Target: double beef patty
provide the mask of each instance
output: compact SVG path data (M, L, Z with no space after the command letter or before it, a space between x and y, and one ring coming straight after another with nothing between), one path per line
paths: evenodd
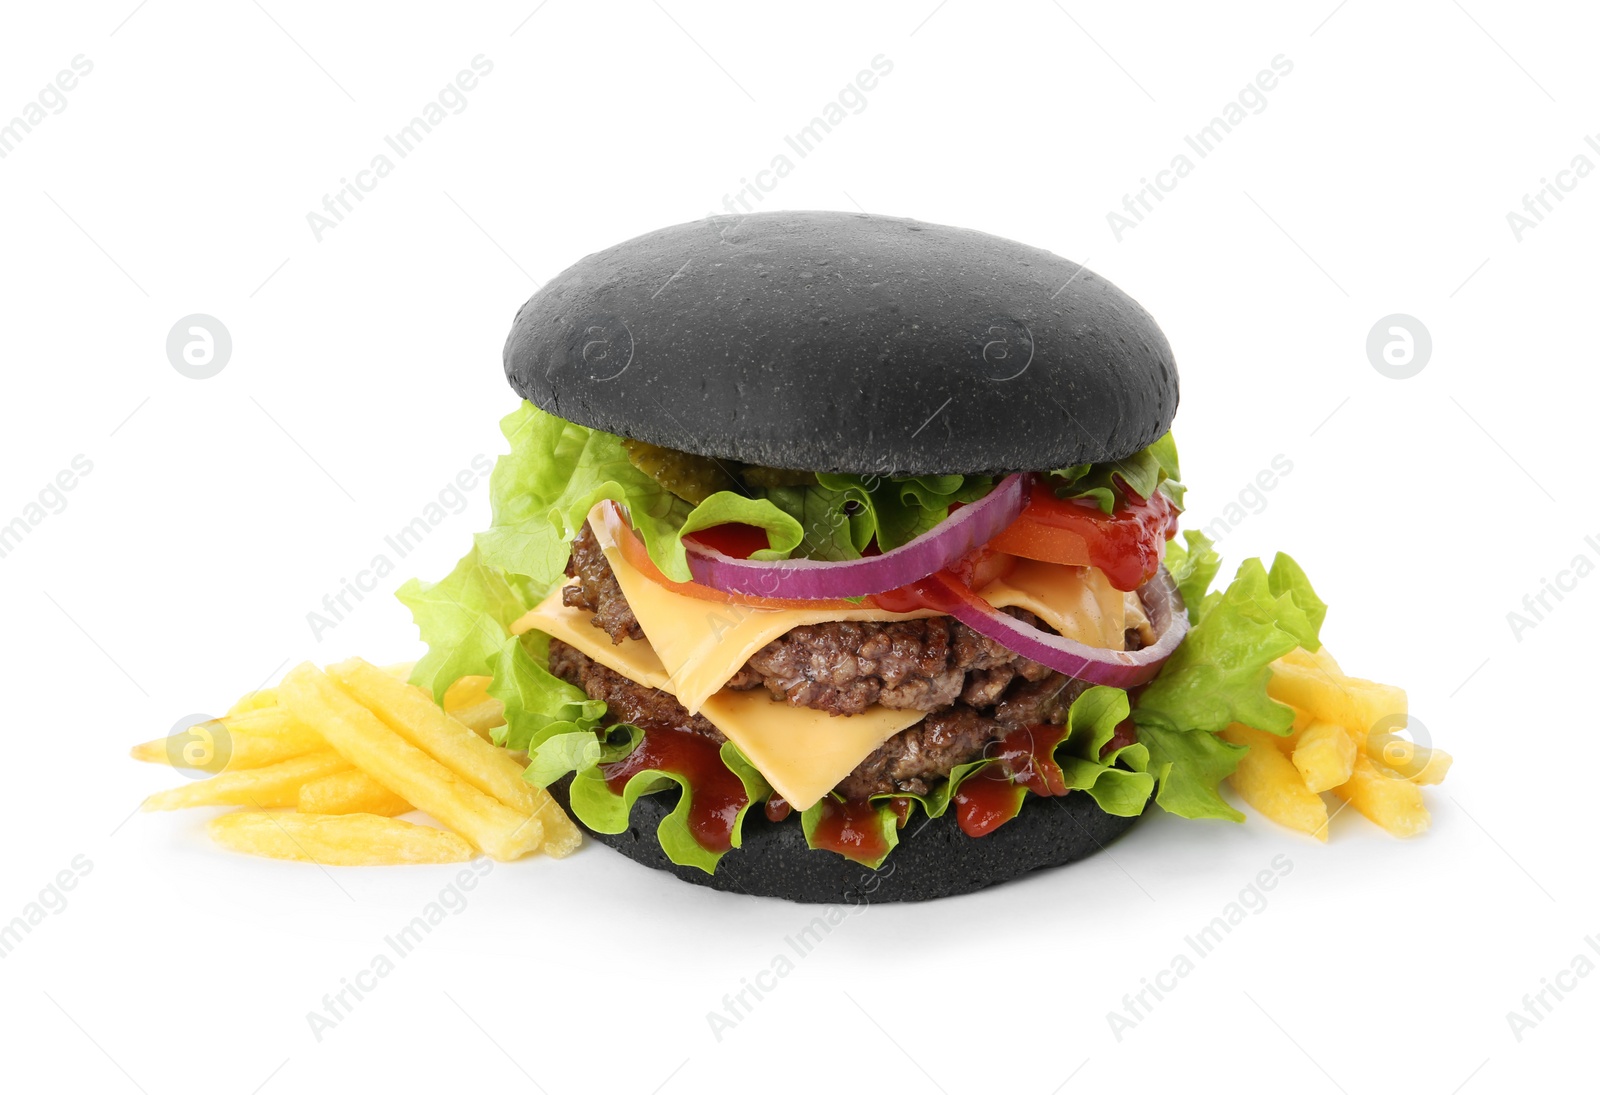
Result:
M923 720L892 737L871 754L835 789L848 799L883 793L925 794L955 766L980 757L987 745L1018 726L1059 721L1086 685L1015 654L950 617L936 616L907 621L827 623L797 627L759 650L726 686L742 690L764 687L777 699L842 715L856 714L873 705L930 712ZM692 716L668 693L645 687L597 663L569 645L551 641L550 671L607 703L611 717L621 722L674 727L720 742L724 737L704 716ZM563 604L593 611L592 623L617 641L645 637L588 525L574 541L566 574L578 580L563 591ZM1017 609L1012 613L1038 626L1038 619Z
M955 766L980 757L986 746L1016 727L1062 720L1072 701L1089 686L1052 671L1041 680L1020 682L999 702L981 711L961 702L927 715L919 722L886 740L834 789L845 798L861 798L880 793L925 794ZM592 698L606 702L611 719L647 727L662 726L693 733L719 743L726 737L702 715L691 715L668 693L642 685L600 664L564 642L551 639L549 665L553 674L583 689Z
M797 627L758 650L726 685L736 691L765 687L775 699L840 715L856 715L875 704L895 709L937 711L958 702L980 709L997 705L1015 679L1039 683L1052 673L1046 667L1017 655L949 616L936 616L905 621L879 622L838 621ZM563 604L593 611L592 623L617 641L644 636L588 524L573 543L566 574L578 580L563 590ZM1039 619L1017 608L1012 614L1038 627Z

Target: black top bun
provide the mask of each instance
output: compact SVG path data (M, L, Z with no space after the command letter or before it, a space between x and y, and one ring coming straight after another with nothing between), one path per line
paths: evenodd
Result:
M772 824L754 807L745 815L742 845L724 855L713 874L672 863L659 844L655 829L676 803L677 791L641 796L634 805L626 832L605 835L584 828L594 838L647 867L667 871L683 880L725 891L816 904L867 904L929 900L977 891L1040 869L1064 865L1097 853L1130 828L1139 819L1103 813L1089 794L1075 791L1061 797L1027 796L1018 817L980 838L968 837L957 825L953 810L932 821L915 814L882 867L874 871L833 852L809 849L797 816ZM569 776L549 788L563 808L568 807Z
M697 221L658 230L585 257L542 287L518 312L503 360L512 388L542 409L579 424L683 451L778 468L901 475L1044 469L1125 457L1166 433L1179 401L1172 350L1152 318L1136 302L1093 272L1043 250L975 231L882 216L835 212L773 212Z

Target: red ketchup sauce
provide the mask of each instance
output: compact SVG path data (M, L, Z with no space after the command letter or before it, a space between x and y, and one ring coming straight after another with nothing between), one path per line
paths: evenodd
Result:
M1089 565L1101 570L1117 590L1132 591L1155 575L1160 565L1165 541L1177 534L1178 511L1159 490L1143 501L1130 493L1120 498L1109 516L1091 499L1059 499L1044 488L1035 491L1020 520L1073 534L1083 541Z
M656 769L683 777L690 788L691 800L688 819L689 829L696 842L711 852L726 852L732 847L732 836L739 811L749 803L742 781L721 761L719 745L697 734L665 726L652 726L644 728L644 736L638 747L624 759L602 766L601 771L609 790L620 795L633 775L643 770Z
M1030 791L1045 798L1067 794L1060 767L1053 761L1053 753L1068 733L1064 726L1040 724L1018 728L989 747L988 754L995 762L964 781L954 796L957 823L968 836L981 838L1016 816L1026 792ZM1136 733L1132 719L1125 719L1117 727L1112 737L1101 749L1101 757L1134 742Z
M812 835L812 846L836 852L858 862L867 863L879 860L890 851L887 842L879 828L877 816L878 804L869 800L859 799L840 801L827 795L822 801L821 813ZM902 828L908 819L911 799L902 797L887 800L897 816L897 825Z

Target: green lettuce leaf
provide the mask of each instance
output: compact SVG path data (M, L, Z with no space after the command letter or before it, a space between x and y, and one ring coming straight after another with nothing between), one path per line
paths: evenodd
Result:
M469 552L444 579L430 583L411 578L395 594L409 608L423 640L429 645L429 652L415 665L410 682L430 691L439 703L446 689L463 675L491 675L510 636L510 626L535 603L524 582L482 562L478 547Z
M505 724L494 731L496 743L511 749L531 753L547 739L559 735L580 735L594 739L593 731L605 714L606 703L589 698L583 690L556 677L547 670L549 638L539 631L529 631L522 636L506 639L497 658L487 693L503 703ZM527 778L544 785L548 784L531 774Z
M951 504L975 501L993 490L994 481L991 477L954 475L914 477L899 479L875 476L818 474L819 488L843 503L854 503L851 519L851 537L856 556L875 536L880 550L889 551L931 530L947 517Z
M620 795L609 789L599 765L620 758L602 749L591 763L575 772L569 796L573 811L581 822L598 833L626 832L634 803L643 795L671 789L676 784L680 793L674 808L657 827L657 840L672 862L713 873L722 854L705 849L695 839L688 826L693 790L684 778L674 773L653 769L637 772L629 779ZM748 802L736 814L731 841L733 848L741 846L743 819L751 806L763 802L772 793L768 783L731 742L723 742L720 754L723 763L741 779Z
M1299 566L1287 555L1279 554L1270 574L1257 558L1246 560L1225 592L1205 595L1216 569L1210 542L1189 532L1187 549L1169 547L1169 561L1188 601L1193 627L1155 679L1141 691L1134 716L1158 780L1157 804L1182 816L1243 820L1218 794L1218 783L1234 770L1243 751L1215 736L1234 722L1284 736L1294 722L1291 709L1272 700L1267 692L1271 662L1300 646L1315 651L1326 610Z
M1055 469L1051 471L1057 495L1063 498L1088 498L1094 500L1106 515L1111 515L1120 494L1129 493L1146 500L1159 489L1181 512L1184 493L1175 441L1170 431L1150 446L1120 460Z
M607 499L624 504L654 563L673 581L691 580L682 536L729 522L765 530L769 544L751 557L760 560L786 559L796 554L819 559L857 558L875 535L885 551L931 528L946 517L951 503L972 501L991 490L994 482L985 476L940 476L898 480L849 476L819 477L821 486L772 488L745 495L720 490L696 505L675 496L631 462L621 438L559 419L525 402L500 424L512 450L498 461L491 477L492 524L475 538L482 563L523 577L528 587L541 594L561 579L570 543L595 503Z
M1185 604L1191 624L1197 623L1204 611L1206 593L1221 567L1221 556L1213 549L1213 542L1200 531L1187 530L1182 533L1184 544L1175 539L1167 542L1164 561L1176 584Z

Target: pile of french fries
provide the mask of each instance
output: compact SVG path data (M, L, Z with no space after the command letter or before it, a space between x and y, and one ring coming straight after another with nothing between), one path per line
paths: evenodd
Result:
M1226 740L1249 749L1230 778L1231 785L1250 806L1276 822L1326 841L1330 814L1322 792L1330 793L1397 837L1414 836L1427 830L1431 819L1420 788L1443 781L1453 761L1449 754L1391 733L1408 724L1407 696L1400 688L1347 676L1324 646L1313 654L1300 648L1274 663L1267 693L1295 710L1294 730L1286 738L1235 723L1222 734Z
M461 862L482 853L504 862L538 851L554 857L566 856L581 843L578 828L545 791L522 780L523 762L489 740L489 732L503 722L501 704L486 693L487 677L465 677L446 691L442 708L427 693L404 682L411 666L378 667L356 658L322 670L306 662L290 672L279 685L243 697L223 717L171 738L147 742L132 749L134 759L210 770L212 761L226 760L212 776L150 796L143 806L148 811L203 806L237 806L247 808L218 816L208 826L213 840L232 850L277 858L340 865ZM416 809L431 815L444 829L418 824L396 816Z

